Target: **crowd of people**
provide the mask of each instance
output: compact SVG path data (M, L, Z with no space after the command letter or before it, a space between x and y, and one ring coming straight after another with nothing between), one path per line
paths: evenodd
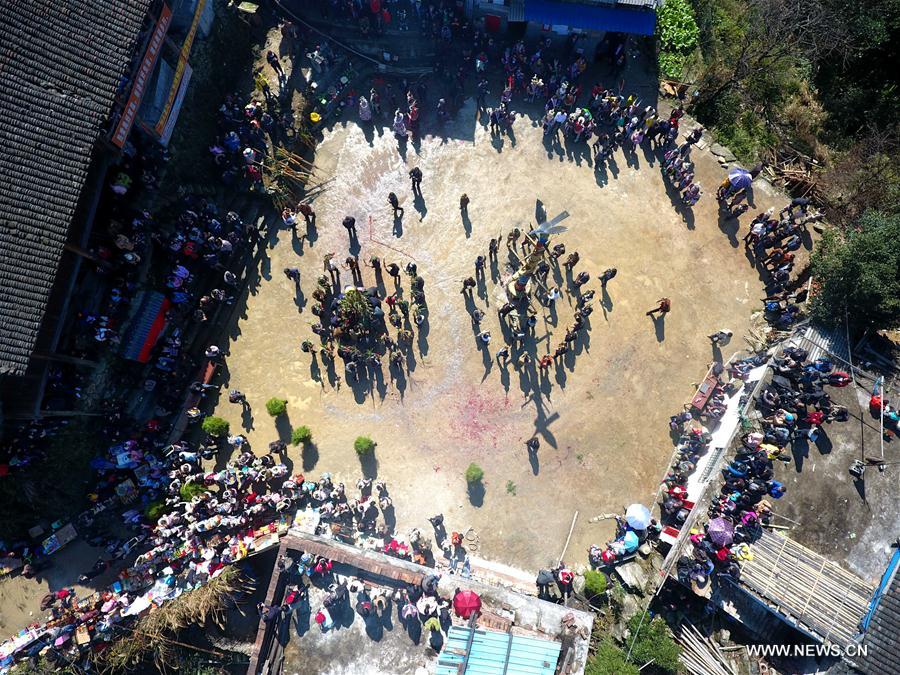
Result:
M711 499L707 512L708 522L702 527L695 527L689 535L693 553L678 560L678 578L688 584L694 582L703 587L715 574L726 574L736 579L740 577L740 562L753 554L748 546L758 537L760 527L770 524L772 517L772 500L780 499L785 494L785 486L775 478L774 462L791 463L798 452L801 462L803 447L816 441L825 424L848 421L849 413L846 407L834 403L826 387L845 387L852 381L849 374L836 368L830 360L823 357L809 363L807 351L799 347L787 346L771 361L772 377L754 402L760 416L757 428L744 434L735 455L722 471L722 480L718 495ZM704 429L691 426L680 447L678 464L665 480L662 511L667 522L684 523L688 516L686 478L693 470L698 457L708 451L709 433Z

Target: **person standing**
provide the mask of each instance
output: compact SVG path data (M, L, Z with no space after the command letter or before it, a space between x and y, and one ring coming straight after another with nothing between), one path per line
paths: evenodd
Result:
M658 302L658 306L652 309L645 314L648 316L654 317L655 313L660 313L663 317L670 311L671 307L671 302L669 298L663 296Z
M399 205L399 201L397 195L393 192L389 192L388 199L389 203L393 210L393 216L397 219L399 211L399 217L403 217L404 209Z
M411 180L413 194L420 196L422 195L421 188L421 183L423 176L421 169L419 167L415 167L409 171L409 176Z
M459 203L460 203L460 210L463 214L467 214L467 210L470 200L465 193L461 195Z
M355 218L351 216L346 216L342 222L343 226L347 229L349 238L352 241L357 238L357 233L355 225Z
M301 203L297 207L297 211L304 216L307 226L313 226L315 223L316 216L315 212L309 204Z
M279 78L285 78L285 72L282 66L279 58L274 51L270 50L266 54L266 59L269 64L277 74Z
M601 282L601 287L605 289L608 282L616 276L617 272L617 268L608 268L601 274L599 278Z
M716 345L724 345L729 343L733 335L733 331L726 329L722 329L708 336L711 342Z

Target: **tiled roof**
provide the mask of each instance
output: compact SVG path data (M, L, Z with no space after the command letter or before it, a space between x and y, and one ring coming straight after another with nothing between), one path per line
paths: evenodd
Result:
M874 614L863 643L867 648L867 656L859 658L857 664L858 670L866 675L896 675L900 670L900 609L900 573L898 573L882 597Z
M96 141L111 110L119 80L130 63L141 26L152 0L0 0L0 374L24 374L35 344L69 230L87 175Z

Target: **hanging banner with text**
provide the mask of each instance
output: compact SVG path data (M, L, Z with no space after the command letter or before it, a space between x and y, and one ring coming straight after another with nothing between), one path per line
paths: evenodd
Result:
M172 12L168 5L163 4L159 19L154 29L139 67L136 73L128 101L124 108L111 139L114 144L120 148L124 146L138 113L142 99L163 45L164 39L172 19Z
M186 36L180 52L174 80L165 106L156 125L155 130L158 137L162 138L165 132L165 128L168 124L168 119L172 112L175 100L181 90L182 81L187 65L193 42L195 38L207 0L199 0L191 26Z

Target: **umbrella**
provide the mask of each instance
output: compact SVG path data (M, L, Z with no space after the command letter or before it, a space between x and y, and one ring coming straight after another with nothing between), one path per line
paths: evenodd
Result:
M464 590L459 592L454 596L453 601L454 610L459 617L466 619L470 617L472 613L480 611L482 603L480 596L472 591Z
M707 535L714 545L721 547L729 546L733 541L734 527L732 523L721 517L719 517L709 522L707 530Z
M626 552L632 552L636 550L639 546L639 541L638 537L635 532L631 531L627 531L622 540L625 546Z
M629 526L636 530L645 530L649 526L651 515L648 508L641 504L632 504L626 509L625 520Z
M752 175L744 169L740 168L734 168L729 172L728 176L730 184L736 189L743 189L747 187L752 183L753 179Z

